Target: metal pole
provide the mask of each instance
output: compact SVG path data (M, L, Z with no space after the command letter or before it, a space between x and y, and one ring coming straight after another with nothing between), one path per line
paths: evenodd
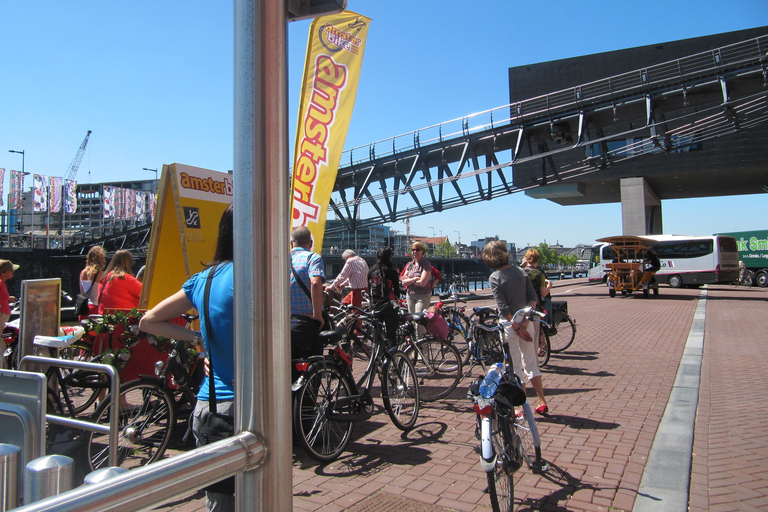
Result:
M20 455L20 448L14 445L0 443L0 512L4 512L18 507L19 501L19 485L20 481L19 476L20 469L19 465Z
M286 8L284 2L260 0L235 0L234 156L234 220L237 235L234 240L235 290L236 421L237 431L260 432L269 443L269 456L264 466L237 476L236 508L239 512L292 510L292 474L289 360L289 317L288 286L289 230L287 140L287 121Z

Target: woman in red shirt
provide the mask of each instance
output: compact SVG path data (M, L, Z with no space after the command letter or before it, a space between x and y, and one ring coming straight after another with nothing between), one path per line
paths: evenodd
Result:
M132 254L126 250L119 250L114 254L106 271L106 275L99 285L99 314L103 314L105 310L122 309L132 309L138 307L142 288L142 284L132 275L131 270L133 262Z

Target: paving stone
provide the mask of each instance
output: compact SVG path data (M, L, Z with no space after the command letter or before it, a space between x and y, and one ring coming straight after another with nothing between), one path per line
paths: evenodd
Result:
M545 457L551 470L541 477L522 470L515 474L516 502L520 510L632 511L642 475L661 420L669 400L691 328L700 290L661 288L661 295L645 299L635 296L609 298L605 286L568 284L569 293L554 297L568 300L569 314L578 319L576 341L566 352L552 355L549 365L542 369L551 415L537 418ZM351 512L410 511L401 504L389 509L392 495L420 511L490 511L485 476L478 463L475 421L466 394L467 378L448 399L423 405L417 428L405 437L392 424L384 411L355 427L360 434L337 463L323 467L300 453L294 460L294 510L347 510ZM768 318L768 289L709 286L693 447L689 503L691 511L768 510L768 414L760 405L768 393L765 369L768 365L768 340L754 320ZM204 511L204 497L193 495L182 509L162 508L158 510ZM348 493L326 492L333 480L341 480ZM690 367L685 368L685 383L693 379ZM733 411L750 411L734 421ZM359 501L349 505L350 497Z

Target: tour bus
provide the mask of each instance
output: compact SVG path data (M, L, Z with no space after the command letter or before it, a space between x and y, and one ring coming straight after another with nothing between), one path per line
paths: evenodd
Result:
M659 283L666 283L675 288L683 286L698 286L702 284L727 283L738 280L738 252L735 238L728 236L714 236L694 237L679 235L650 235L642 237L652 241L652 246L662 264L655 276ZM592 246L588 277L590 281L605 281L607 269L605 265L613 261L616 256L615 252L609 248L607 243L599 243Z

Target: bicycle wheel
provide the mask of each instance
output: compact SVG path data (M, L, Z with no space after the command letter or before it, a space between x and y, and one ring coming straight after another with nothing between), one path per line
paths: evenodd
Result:
M575 338L576 330L576 326L573 320L568 315L564 315L561 321L554 329L550 330L550 349L552 353L558 353L563 351L570 347Z
M176 418L175 404L171 395L156 383L151 381L137 380L121 385L119 401L120 412L118 423L118 465L129 469L142 466L160 459L164 453L171 438ZM90 432L87 445L88 455L92 470L108 467L109 439L107 434ZM100 403L90 421L109 426L110 407L113 401L110 396Z
M420 400L427 402L434 401L447 396L456 388L462 376L462 369L461 356L455 347L450 343L430 337L415 341L416 348L412 345L408 345L405 352L413 364L418 384Z
M488 364L493 364L505 361L505 355L502 343L501 335L499 331L487 331L477 328L474 333L478 359Z
M325 413L334 407L335 401L342 397L354 395L354 387L336 366L322 366L318 364L308 371L304 384L296 393L294 400L293 421L296 436L308 455L319 462L330 462L337 459L349 443L354 425L351 421L330 421Z
M537 328L539 336L539 344L537 353L538 365L539 367L543 367L548 363L550 356L550 340L549 336L543 326Z
M461 357L462 366L468 364L470 357L469 343L465 335L470 332L470 321L465 315L457 311L449 312L450 318L446 318L449 326L449 333L447 339L457 350Z
M61 368L62 382L60 393L66 392L72 404L74 413L81 414L90 408L95 402L102 389L108 388L107 377L103 374L87 370ZM59 358L68 360L86 362L99 362L93 359L90 345L86 344L75 343L68 347L59 351ZM62 403L66 402L62 395Z
M515 418L514 429L517 440L517 449L529 468L533 471L537 473L544 471L545 467L541 460L541 452L540 447L535 444L540 444L538 431L530 404L523 404L524 416Z
M407 356L402 351L392 351L380 373L382 399L386 410L394 424L399 429L407 432L414 427L418 418L420 394L413 365Z
M496 458L493 471L487 473L488 490L493 512L513 512L514 488L513 474L516 469L510 457L511 449L511 435L508 421L499 421L498 416L494 415L492 425L491 440Z

